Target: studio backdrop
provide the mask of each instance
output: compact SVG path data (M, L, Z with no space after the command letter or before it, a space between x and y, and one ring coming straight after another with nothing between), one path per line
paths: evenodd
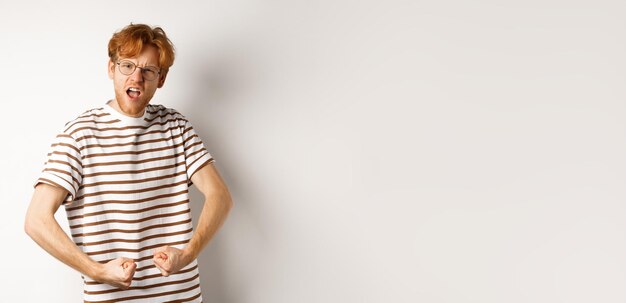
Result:
M132 22L164 27L176 47L176 61L151 103L175 108L190 119L230 189L235 204L224 226L199 257L204 302L228 303L423 302L435 303L568 302L626 302L626 90L626 3L622 1L459 1L374 1L370 0L272 1L237 0L226 1L0 1L0 95L3 123L0 184L4 208L0 215L1 302L82 302L81 275L59 262L36 245L23 231L24 215L51 142L64 124L88 109L100 107L113 96L113 86L107 75L107 43L112 34ZM202 206L198 190L192 189L192 207L196 218ZM68 229L63 208L55 216Z

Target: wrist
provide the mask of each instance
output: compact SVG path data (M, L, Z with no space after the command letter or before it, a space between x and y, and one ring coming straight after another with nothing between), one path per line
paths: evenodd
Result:
M193 250L188 246L182 250L182 259L185 265L185 266L193 262L193 260L197 258L197 257Z
M83 273L94 280L99 281L102 276L103 271L104 273L104 264L95 261L91 261L85 273Z

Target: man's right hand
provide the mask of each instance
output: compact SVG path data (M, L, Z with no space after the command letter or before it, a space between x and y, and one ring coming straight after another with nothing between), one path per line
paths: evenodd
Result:
M126 289L130 286L137 266L132 258L119 258L102 265L95 261L79 249L58 224L54 215L68 195L68 191L64 188L50 185L40 182L36 187L25 218L25 231L35 242L54 257L85 275L90 277L99 282Z
M102 264L100 268L96 277L93 277L95 281L108 284L118 288L125 289L129 288L137 266L133 259L125 258L118 258L113 260L112 260L105 264Z

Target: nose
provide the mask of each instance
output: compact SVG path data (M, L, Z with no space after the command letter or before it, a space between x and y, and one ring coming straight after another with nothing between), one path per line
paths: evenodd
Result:
M134 72L129 76L133 81L138 82L143 82L143 76L142 69L140 68L136 68Z

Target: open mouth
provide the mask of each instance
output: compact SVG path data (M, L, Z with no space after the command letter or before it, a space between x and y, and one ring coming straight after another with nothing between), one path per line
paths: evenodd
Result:
M127 94L130 98L134 99L140 96L141 92L139 89L135 88L130 88L126 91L127 93Z

